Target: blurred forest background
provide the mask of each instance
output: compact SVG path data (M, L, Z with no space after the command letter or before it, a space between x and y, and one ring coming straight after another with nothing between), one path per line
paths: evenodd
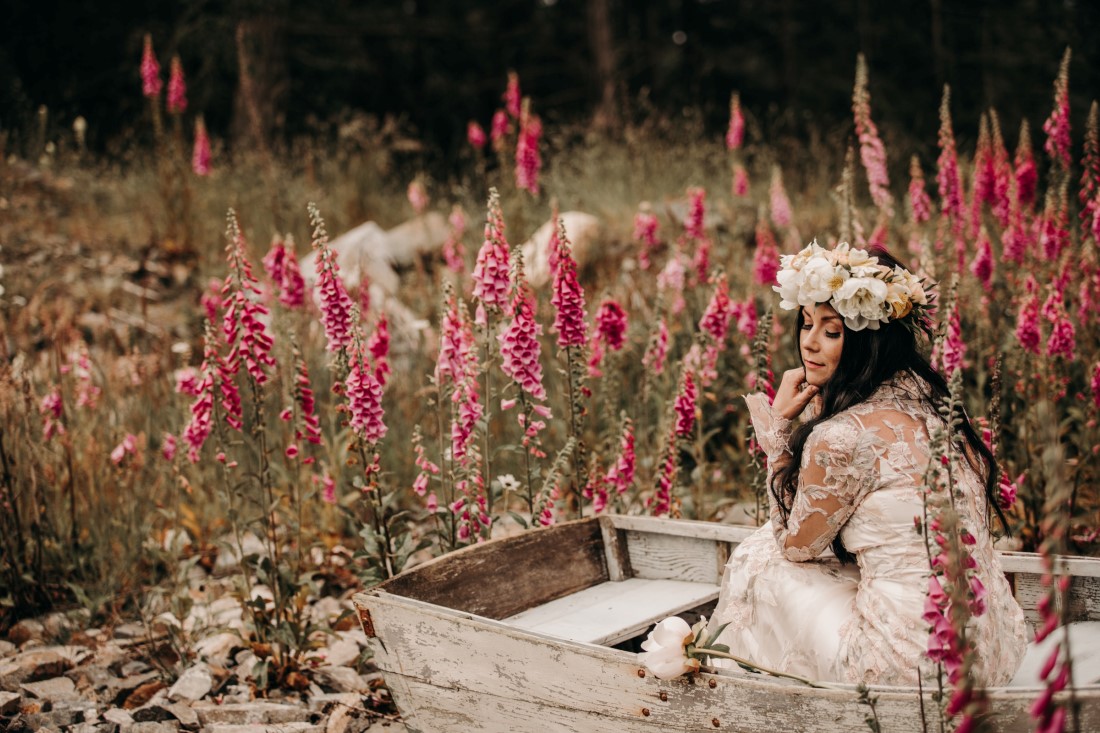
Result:
M190 109L204 114L212 133L226 140L276 146L299 135L316 135L352 111L393 117L444 166L463 146L466 119L488 124L509 69L515 70L547 123L591 122L612 132L620 122L643 119L653 113L702 115L706 129L725 129L730 91L738 90L759 134L770 140L850 126L850 97L856 54L862 51L869 61L875 117L886 136L887 150L923 151L935 145L938 104L944 82L954 87L952 104L957 130L976 131L980 111L995 106L1007 131L1015 129L1022 115L1049 108L1051 82L1065 46L1073 47L1071 94L1075 124L1081 124L1100 73L1100 3L1071 0L829 0L498 0L494 2L227 0L3 0L0 28L0 126L8 132L9 153L37 129L40 106L47 107L49 124L64 131L79 114L88 120L88 145L99 153L116 154L132 141L146 111L138 71L143 35L150 32L162 59L178 53L187 74ZM263 129L245 123L241 69L247 69Z

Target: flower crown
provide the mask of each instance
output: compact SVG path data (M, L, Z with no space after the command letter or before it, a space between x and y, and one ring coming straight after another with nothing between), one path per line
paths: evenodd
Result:
M878 259L861 249L850 248L849 243L841 243L832 250L824 250L815 240L797 254L782 256L775 291L781 295L780 307L787 310L829 302L851 330L876 329L887 321L911 318L914 322L921 319L930 302L921 280L899 265L893 268L878 263Z

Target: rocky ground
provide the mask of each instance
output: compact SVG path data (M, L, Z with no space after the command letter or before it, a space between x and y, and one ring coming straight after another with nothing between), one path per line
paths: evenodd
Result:
M296 692L279 689L262 694L253 673L264 651L246 643L236 631L242 615L240 604L229 595L195 604L181 625L191 628L197 641L185 653L186 663L165 664L179 655L170 641L179 635L158 633L159 624L126 623L110 628L79 629L81 616L58 614L18 623L0 643L0 729L33 733L53 731L120 733L241 733L261 730L276 733L359 733L367 729L405 733L377 669L363 658L367 640L361 629L348 623L349 599L322 598L310 608L315 615L333 617L335 630L324 634L324 645L306 655Z

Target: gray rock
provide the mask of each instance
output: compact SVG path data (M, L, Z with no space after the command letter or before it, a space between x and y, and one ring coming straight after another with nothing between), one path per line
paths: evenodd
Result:
M90 612L84 608L72 611L51 613L42 619L42 623L45 633L45 639L56 639L69 636L77 629L87 624L90 619Z
M346 639L338 639L328 646L318 651L324 658L327 665L339 667L351 666L358 658L360 653L360 648L358 643L352 640Z
M143 685L156 680L159 676L157 672L152 672L121 678L110 677L107 681L106 685L102 690L102 699L115 704L120 704L134 691Z
M339 599L330 596L326 596L318 599L310 608L310 615L314 622L324 625L328 625L334 622L344 611L345 607Z
M326 733L358 733L370 725L370 717L363 712L361 695L353 693L335 693L315 697L310 699L310 708L322 713L327 716Z
M132 622L120 624L114 628L114 639L137 639L145 636L146 630L143 624Z
M152 668L149 664L140 660L131 660L123 663L119 668L119 677L128 677L143 674L149 672Z
M233 725L277 724L310 721L311 712L304 707L266 702L256 702L216 705L205 702L194 704L193 709L198 713L200 722L204 727L218 724Z
M221 546L223 550L218 553L214 569L215 573L225 573L239 568L242 548L244 556L255 555L262 557L267 556L267 545L252 532L244 532L241 537L241 544L239 548L235 539L227 536Z
M34 640L45 641L46 631L44 624L40 621L36 619L23 619L17 623L9 630L8 639L16 645L21 646L28 641Z
M185 671L168 692L168 698L172 701L178 701L185 700L194 702L201 699L209 693L213 686L213 677L210 669L205 663L198 663Z
M260 730L264 733L325 733L325 727L321 725L307 722L291 722L279 724L265 724ZM216 724L205 728L203 733L257 733L258 727L254 724Z
M148 722L135 722L120 727L120 733L178 733L180 727L178 721L172 720Z
M114 726L93 722L84 722L68 727L68 733L105 733Z
M20 688L27 696L37 699L44 699L53 701L74 700L79 699L74 682L66 677L57 677L37 682L30 682L22 684Z
M335 692L348 693L357 693L367 689L367 685L355 670L345 667L323 666L312 671L312 678L321 686Z
M0 663L0 689L13 692L18 691L21 684L56 677L63 674L88 655L87 650L74 651L76 647L39 647L10 657Z
M171 720L176 720L176 717L162 705L153 703L154 704L147 704L132 711L133 721L138 723L151 722L157 722Z
M166 703L162 707L178 721L184 729L193 730L197 730L200 726L200 721L197 712L192 709L189 705L182 703Z
M228 660L233 649L242 646L243 642L240 635L232 632L224 632L205 637L192 646L192 651L199 657L207 660L222 663Z
M120 708L111 708L104 712L101 716L103 720L116 725L123 726L134 722L132 715L127 711Z
M17 712L19 708L21 697L18 693L4 691L0 691L0 715L11 715Z

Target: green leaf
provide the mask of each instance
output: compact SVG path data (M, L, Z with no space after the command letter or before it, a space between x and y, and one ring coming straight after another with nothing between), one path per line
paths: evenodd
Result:
M721 625L707 637L706 642L702 645L706 648L714 648L712 646L729 624L728 622ZM724 651L728 652L728 648Z
M513 511L508 510L508 514L521 526L525 529L529 528L528 522L520 515Z

